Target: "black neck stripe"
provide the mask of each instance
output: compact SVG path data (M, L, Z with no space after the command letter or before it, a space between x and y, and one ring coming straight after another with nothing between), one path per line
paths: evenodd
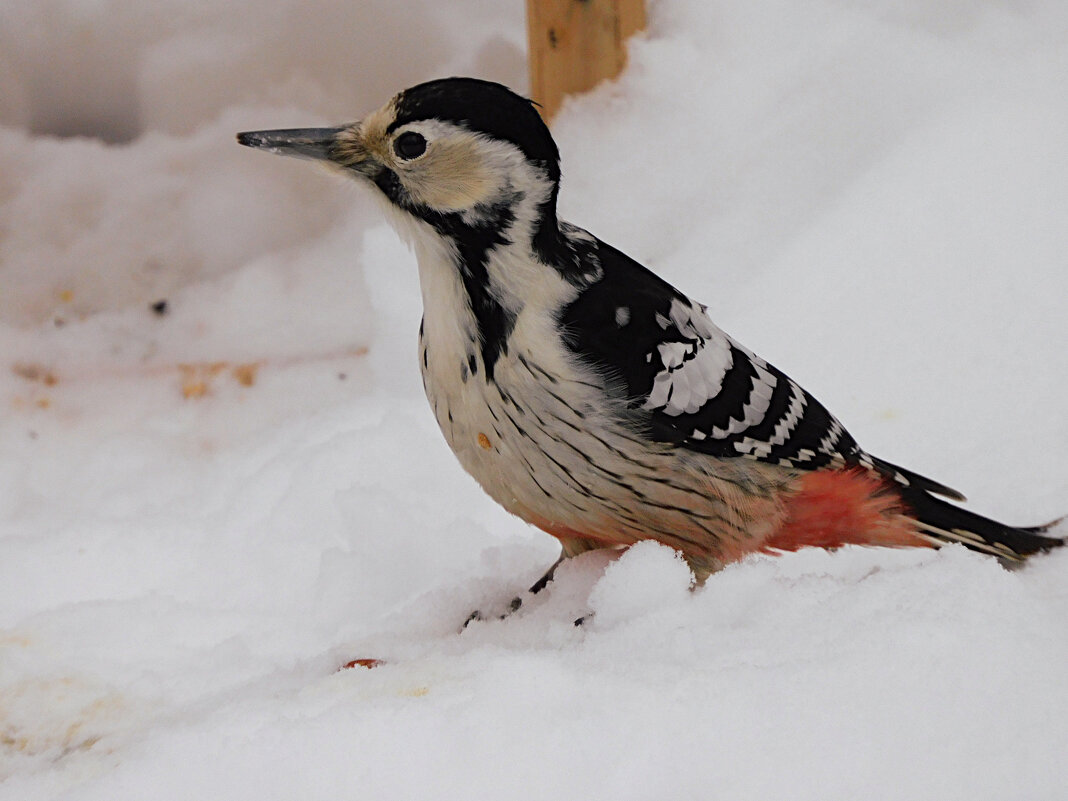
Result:
M464 289L478 328L479 346L488 382L493 380L495 366L499 358L507 352L507 342L515 324L515 314L503 307L491 293L487 266L490 250L509 243L504 234L514 219L511 209L503 205L494 208L485 221L477 225L466 224L458 214L428 214L426 218L439 232L453 240L459 258L457 266Z

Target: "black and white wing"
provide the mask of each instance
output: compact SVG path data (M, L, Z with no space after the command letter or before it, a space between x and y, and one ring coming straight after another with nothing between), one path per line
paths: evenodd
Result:
M866 454L828 409L786 375L738 343L712 323L701 304L694 303L647 269L612 247L598 241L597 255L604 274L564 310L561 320L572 350L622 384L631 410L650 438L721 458L742 457L802 469L815 469L832 465L860 465L887 475L900 483L959 498L955 491Z

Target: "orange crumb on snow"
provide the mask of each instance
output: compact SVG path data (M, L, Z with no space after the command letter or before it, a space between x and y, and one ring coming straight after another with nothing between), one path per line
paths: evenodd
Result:
M231 366L228 362L211 362L209 363L187 363L177 365L181 379L183 397L187 399L197 399L210 394L213 382L221 373L228 370L231 377L243 387L252 387L256 381L261 362L244 363Z
M258 361L253 363L241 364L235 366L232 370L232 375L239 384L246 387L250 387L255 383L260 364Z
M227 366L224 362L215 362L202 364L179 364L178 369L181 377L182 391L183 397L187 399L193 399L205 396L210 390L211 380Z
M12 371L15 375L28 381L38 382L48 386L54 386L58 383L58 379L54 372L40 364L18 362L11 366Z
M351 669L358 667L368 669L372 669L385 663L381 660L372 658L361 658L352 660L341 666L340 670Z

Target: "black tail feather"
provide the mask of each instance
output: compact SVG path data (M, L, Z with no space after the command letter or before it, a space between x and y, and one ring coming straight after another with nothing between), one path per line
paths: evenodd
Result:
M1065 538L1044 536L1043 532L1058 524L1059 519L1045 525L1030 527L1015 527L1006 525L966 510L934 497L921 488L907 488L902 493L924 535L940 543L957 542L973 550L991 554L1012 562L1021 562L1033 554L1048 551L1066 544Z

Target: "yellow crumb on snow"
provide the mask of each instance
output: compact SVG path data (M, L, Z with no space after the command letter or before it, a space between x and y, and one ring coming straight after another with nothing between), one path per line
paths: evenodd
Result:
M182 396L187 399L195 399L203 397L211 393L213 382L221 373L228 370L232 378L243 387L250 387L255 384L261 363L257 362L244 363L231 366L228 362L211 362L209 363L186 363L178 365L181 380Z

